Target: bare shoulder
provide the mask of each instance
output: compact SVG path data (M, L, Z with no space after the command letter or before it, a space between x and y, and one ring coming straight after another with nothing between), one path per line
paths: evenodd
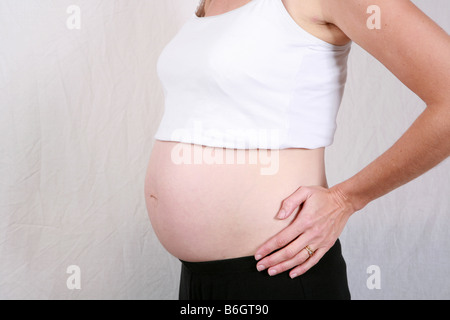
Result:
M350 40L346 34L335 25L327 20L323 10L323 5L322 0L275 0L278 1L282 1L286 9L296 23L302 28L313 35L329 43L337 45L344 45Z
M413 91L429 105L445 103L449 99L450 85L450 58L450 37L440 26L409 0L317 0L321 7L322 18L329 23L333 24L343 32L352 40L377 59L408 87Z

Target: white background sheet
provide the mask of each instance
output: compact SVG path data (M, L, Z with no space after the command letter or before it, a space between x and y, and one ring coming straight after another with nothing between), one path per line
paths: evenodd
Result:
M177 299L180 262L162 249L151 228L146 211L143 192L145 170L153 143L152 138L163 113L163 98L155 67L159 53L197 6L198 0L57 0L0 0L0 299ZM449 174L450 164L447 160L410 183L371 203L351 219L341 238L346 262L353 299L450 299L450 255ZM326 151L327 173L330 186L352 176L392 145L426 106L376 60L354 43L349 63L349 79L339 116L335 143ZM450 28L450 3L446 0L417 0L413 1L448 32ZM81 289L70 290L67 286L67 267L78 265L81 272ZM66 10L71 4L81 8L81 29L70 30L65 24L71 15ZM372 265L379 266L381 289L369 289L367 268Z

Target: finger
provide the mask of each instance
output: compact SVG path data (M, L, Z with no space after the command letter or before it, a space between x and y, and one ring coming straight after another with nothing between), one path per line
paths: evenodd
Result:
M302 249L295 257L291 259L278 264L268 269L268 274L272 276L275 275L282 273L302 264L310 258L310 256L306 250Z
M287 198L283 200L282 205L277 215L278 219L285 219L287 218L309 197L310 193L309 189L306 187L299 187L294 193Z
M305 241L304 237L299 237L290 243L290 244L266 257L258 262L256 267L260 271L271 268L272 269L268 271L275 271L277 274L288 269L281 270L282 268L278 267L274 267L285 262L293 260L297 261L303 256L299 255L304 248ZM304 260L298 261L297 265L304 261Z
M311 268L316 265L325 254L328 250L329 249L325 249L321 248L321 249L316 250L313 256L312 256L303 263L298 266L290 271L289 275L292 279L301 275L305 273Z
M299 232L299 228L296 225L292 224L281 231L276 235L270 239L265 243L256 251L255 256L255 260L259 260L276 250L284 247L289 244L292 240L296 239L302 232Z

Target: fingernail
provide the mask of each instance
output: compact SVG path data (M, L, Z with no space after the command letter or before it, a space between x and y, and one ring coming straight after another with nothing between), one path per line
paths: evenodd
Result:
M259 260L263 257L260 255L256 255L255 258L257 260Z
M277 274L277 271L274 269L270 269L268 272L270 276L273 276Z
M265 266L263 265L257 265L257 270L260 271L264 270L265 268Z
M298 276L296 273L294 273L290 275L291 279L293 279Z

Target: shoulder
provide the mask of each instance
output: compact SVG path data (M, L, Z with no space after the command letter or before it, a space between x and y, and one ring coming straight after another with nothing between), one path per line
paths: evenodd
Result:
M321 17L327 22L336 26L352 40L384 65L401 81L427 103L431 103L448 100L448 93L450 81L450 73L442 70L450 70L450 38L446 31L423 12L410 0L305 0L307 1L317 1L320 5Z
M346 43L350 40L343 31L339 29L336 25L330 22L325 14L329 10L324 10L323 5L329 0L275 0L278 1L282 1L286 9L296 23L305 30L317 37L327 42L337 45L342 45Z

